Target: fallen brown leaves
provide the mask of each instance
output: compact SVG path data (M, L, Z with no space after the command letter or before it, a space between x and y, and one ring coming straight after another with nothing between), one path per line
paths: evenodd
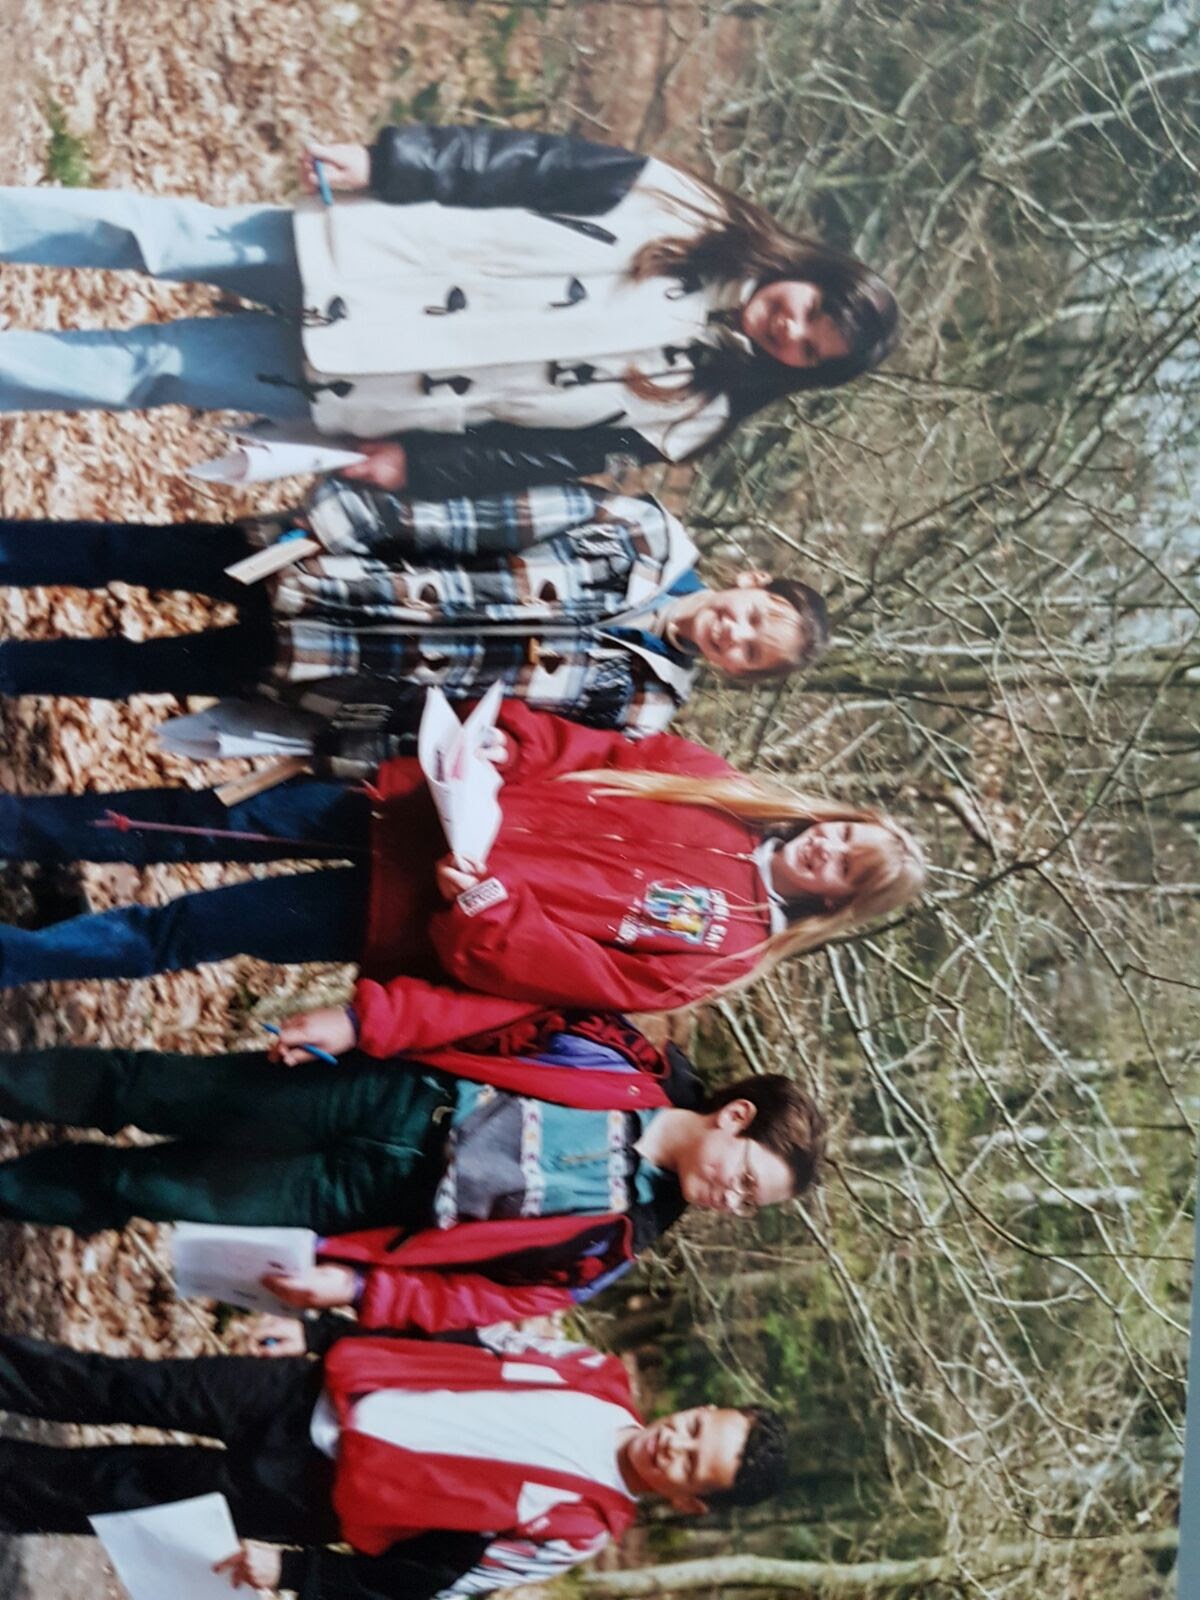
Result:
M439 1L210 0L195 6L131 0L0 0L12 78L0 100L0 152L6 184L36 184L47 180L48 104L60 108L69 134L83 141L90 180L96 186L190 195L216 203L287 202L296 192L296 158L305 138L359 138L424 92L427 114L445 121L511 113L504 97L518 81L532 120L560 127L594 107L593 137L674 148L662 130L661 84L673 73L673 99L737 44L737 24L721 24L704 39L676 29L668 7L638 21L645 36L631 57L623 11L584 5L554 19L560 38L548 41L532 10L514 32L496 32L504 8L448 5ZM203 490L182 476L185 465L220 453L213 422L174 408L145 416L0 416L0 515L7 517L213 521L287 505L303 491L297 483L253 495ZM134 983L48 985L0 996L0 1048L99 1043L204 1054L262 1046L259 1022L336 996L349 974L334 968L276 969L246 960ZM175 1303L168 1288L160 1230L141 1224L85 1242L60 1229L3 1229L4 1325L99 1350L176 1355L220 1346L211 1311ZM0 703L0 791L107 791L154 785L210 786L246 769L245 764L193 765L167 756L155 745L154 726L180 708L169 696L116 705L100 701L31 699ZM0 266L0 327L56 329L120 326L213 310L214 293L122 275ZM4 590L0 637L122 634L137 639L227 623L232 614L193 598L115 586L93 594L64 590ZM91 906L146 902L229 881L244 869L90 866L82 876ZM72 1542L42 1541L45 1550L24 1571L33 1593L117 1593L110 1578ZM56 1134L4 1127L0 1156Z
M71 133L84 140L95 185L194 195L217 202L286 201L295 191L295 160L306 136L362 137L389 103L391 80L406 31L424 25L431 50L443 46L451 21L442 5L331 6L270 0L215 0L198 7L165 6L158 0L94 0L43 6L0 0L22 68L0 112L0 146L6 183L45 182L47 100L61 106ZM148 416L46 415L1 418L0 513L8 517L217 520L290 502L304 485L286 485L267 496L201 492L182 475L185 465L219 452L213 423L174 408ZM258 1016L274 1017L330 996L347 977L335 970L277 969L242 961L135 983L48 985L0 998L0 1046L97 1043L204 1053L262 1045ZM144 1225L86 1243L61 1230L7 1228L5 1322L98 1349L180 1352L213 1345L213 1318L177 1305L168 1294L158 1230ZM14 792L108 790L165 784L207 786L245 769L244 764L192 765L162 753L152 735L157 723L180 707L168 696L121 704L84 700L24 699L3 704L0 788ZM13 328L81 328L131 324L212 310L210 291L157 285L130 275L0 268L0 322ZM106 591L6 590L0 630L5 636L99 635L116 630L137 639L228 622L232 614L192 598L115 586ZM133 900L149 903L232 879L231 870L209 864L189 869L86 867L83 882L94 909ZM5 1152L48 1135L12 1129Z

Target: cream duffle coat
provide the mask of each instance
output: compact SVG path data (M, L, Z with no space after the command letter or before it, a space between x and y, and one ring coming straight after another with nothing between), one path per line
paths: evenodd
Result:
M714 341L709 312L730 301L730 288L688 285L670 276L632 282L629 269L640 247L662 237L685 237L697 229L696 204L710 212L712 203L690 178L665 163L649 160L627 195L600 217L579 218L510 207L477 209L424 202L400 206L364 197L305 203L295 212L295 234L304 296L303 341L315 425L322 432L374 437L411 430L458 432L493 420L534 428L632 427L669 459L681 459L714 435L729 416L724 396L700 402L691 394L664 403L637 396L623 380L631 367L683 391L693 374L689 345Z

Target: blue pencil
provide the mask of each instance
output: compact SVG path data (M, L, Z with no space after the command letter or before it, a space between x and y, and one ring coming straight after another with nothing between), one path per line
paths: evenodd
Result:
M304 1042L301 1047L307 1051L310 1055L328 1064L339 1065L338 1058L332 1054L310 1043ZM280 1036L281 1030L276 1026L265 1022L260 1025L273 1036Z
M324 161L314 158L313 167L319 193L322 203L328 207L333 205L333 194L327 178Z

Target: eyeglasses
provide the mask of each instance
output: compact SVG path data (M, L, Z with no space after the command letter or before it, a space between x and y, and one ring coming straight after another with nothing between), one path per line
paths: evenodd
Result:
M753 1141L743 1135L742 1141L745 1146L745 1155L742 1168L726 1190L731 1214L740 1219L749 1220L756 1216L758 1209L758 1179L753 1167Z

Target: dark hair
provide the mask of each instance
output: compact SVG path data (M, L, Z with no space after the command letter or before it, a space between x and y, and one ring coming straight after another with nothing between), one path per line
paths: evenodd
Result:
M783 577L773 577L765 587L765 592L778 597L786 602L808 623L811 639L803 661L811 661L825 650L829 641L830 629L827 605L821 593L800 580Z
M633 261L632 276L638 280L657 275L678 276L686 283L752 279L759 288L783 280L802 280L820 290L821 306L848 345L848 354L808 368L790 367L757 348L750 356L731 338L722 339L697 367L692 388L701 401L723 392L730 401L730 418L725 430L702 448L711 448L740 421L775 400L797 392L841 386L877 366L894 349L899 333L899 310L893 293L882 279L857 258L810 237L789 232L760 207L715 184L690 175L711 205L694 204L671 196L671 203L702 226L698 235L660 238L642 247ZM679 391L663 391L651 379L630 380L630 387L645 398L676 398Z
M794 1195L799 1196L818 1182L823 1158L826 1120L814 1101L802 1088L783 1074L763 1074L745 1078L712 1092L701 1107L702 1115L715 1112L736 1099L748 1100L755 1108L755 1118L739 1136L753 1140L784 1161L792 1174Z
M794 671L808 665L820 656L828 646L830 632L827 605L821 593L799 580L787 578L772 578L763 588L762 592L780 599L793 609L806 628L807 640L799 657L780 666L738 674L728 679L735 684L748 685L781 680Z
M704 1498L709 1507L752 1505L777 1493L783 1488L787 1478L786 1434L782 1418L778 1412L763 1406L740 1408L751 1424L733 1482L729 1489L710 1492Z

